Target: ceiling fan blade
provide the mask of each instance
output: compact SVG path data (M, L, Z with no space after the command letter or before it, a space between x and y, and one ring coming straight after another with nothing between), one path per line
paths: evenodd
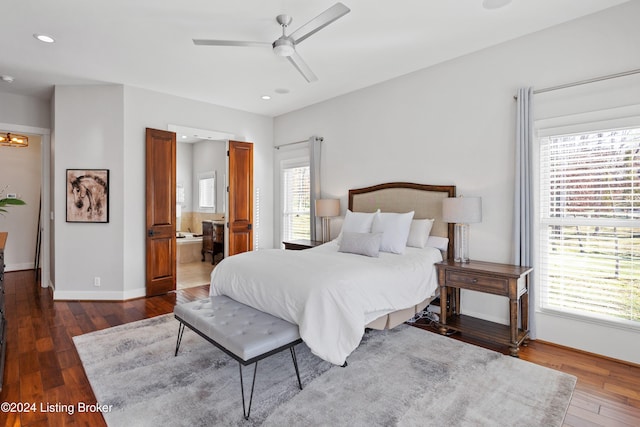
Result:
M299 28L288 36L297 44L303 41L310 36L314 34L333 22L350 12L350 9L343 4L339 2L334 5L317 16L310 21Z
M297 52L293 52L295 53L287 58L302 75L308 83L314 82L318 80L317 76L315 75Z
M198 39L193 39L193 43L196 45L219 46L249 47L260 47L267 46L271 47L271 43L267 42L247 41L238 41L220 40Z

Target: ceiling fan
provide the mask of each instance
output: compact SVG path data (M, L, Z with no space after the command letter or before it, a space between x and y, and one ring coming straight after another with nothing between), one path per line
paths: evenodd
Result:
M282 36L273 42L219 40L199 39L193 39L194 45L223 46L256 47L271 46L275 54L279 56L286 57L308 82L313 82L319 80L313 72L303 60L296 50L296 46L309 37L346 14L351 10L343 4L338 2L305 24L289 35L286 35L286 30L292 21L292 17L285 14L278 15L275 20L282 26Z

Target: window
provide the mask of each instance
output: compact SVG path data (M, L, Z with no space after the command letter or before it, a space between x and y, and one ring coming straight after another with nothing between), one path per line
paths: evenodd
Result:
M209 210L215 210L215 175L214 171L209 173L199 174L199 208Z
M541 309L640 327L640 127L544 137L540 141L540 252Z
M283 164L282 173L282 183L283 187L282 196L283 203L282 232L283 240L304 239L310 239L310 169L308 161L288 161Z

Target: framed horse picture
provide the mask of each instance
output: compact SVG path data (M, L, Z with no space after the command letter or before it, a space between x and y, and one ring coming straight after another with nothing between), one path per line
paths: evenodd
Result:
M67 169L66 172L66 221L71 222L94 223L109 223L109 169Z

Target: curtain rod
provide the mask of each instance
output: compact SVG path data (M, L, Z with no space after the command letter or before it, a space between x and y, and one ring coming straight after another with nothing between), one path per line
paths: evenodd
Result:
M623 72L597 77L570 83L534 90L532 94L538 94L558 90L572 87L592 83L612 79L627 76L636 74L640 73L640 69L636 69ZM514 99L517 99L517 95L514 95Z
M309 139L305 140L299 141L273 146L275 147L273 148L278 150L282 147L300 144L309 142ZM324 138L320 137L315 137L316 140L322 142Z

